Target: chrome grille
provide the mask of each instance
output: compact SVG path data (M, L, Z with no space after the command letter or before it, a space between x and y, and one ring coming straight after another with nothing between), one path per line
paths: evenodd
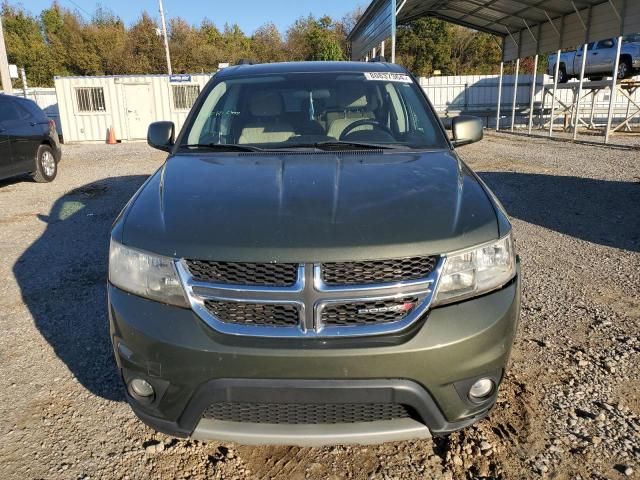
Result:
M398 332L408 327L428 312L443 259L438 258L414 267L375 274L380 283L370 283L372 266L375 262L357 262L350 265L367 263L367 274L359 273L355 278L369 283L334 285L326 283L325 267L332 264L246 264L240 273L227 271L236 264L182 260L175 263L193 311L210 326L221 333L233 335L290 338L295 337L341 337L375 335ZM246 269L246 265L259 265L277 269L279 273L256 281L255 268ZM285 281L281 280L283 271L288 271ZM387 261L379 261L379 265L387 265ZM403 281L388 281L399 279L401 274Z
M388 420L411 417L409 408L401 404L387 403L355 404L283 404L226 402L212 403L204 412L203 417L226 421L273 424L331 424L365 422Z
M282 287L294 285L297 279L298 269L298 264L276 263L246 263L187 260L185 262L192 276L200 281L224 284L255 286L267 286Z
M363 285L381 283L412 281L426 278L432 273L437 263L437 257L429 256L396 259L348 262L322 263L321 268L322 281L329 286Z
M411 313L411 312L419 303L419 298L415 296L410 297L396 298L382 300L366 301L354 303L337 303L329 304L322 309L321 320L323 326L353 326L375 324L382 324L401 320Z
M217 318L226 323L245 325L295 326L299 324L299 315L298 310L295 305L287 304L265 304L238 302L206 300L204 303L208 311Z

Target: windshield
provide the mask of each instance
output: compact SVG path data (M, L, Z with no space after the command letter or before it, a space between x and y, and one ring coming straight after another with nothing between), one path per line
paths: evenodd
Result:
M225 79L213 84L182 137L181 146L198 146L239 145L264 149L299 148L338 142L351 143L351 147L379 145L389 148L447 148L446 139L418 87L408 75L383 73L337 73L295 73L247 76Z
M640 34L632 34L624 37L623 38L624 42L627 42L630 43L632 42L637 43L635 42L640 43Z

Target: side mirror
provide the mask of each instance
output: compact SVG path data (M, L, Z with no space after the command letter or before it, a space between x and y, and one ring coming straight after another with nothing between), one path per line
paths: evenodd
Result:
M453 138L452 142L454 147L458 147L477 142L483 139L484 127L482 120L480 118L472 116L461 115L452 119L452 130Z
M149 125L147 139L148 144L152 147L160 150L169 152L174 145L175 129L174 123L169 121L161 121L157 122L154 122Z

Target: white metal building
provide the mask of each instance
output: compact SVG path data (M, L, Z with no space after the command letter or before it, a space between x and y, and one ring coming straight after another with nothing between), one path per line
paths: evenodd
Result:
M169 120L174 122L179 131L199 92L213 75L209 74L181 75L138 75L79 77L55 77L55 84L61 123L65 143L76 142L105 142L109 128L114 127L116 139L120 141L126 141L146 139L148 124L158 120Z

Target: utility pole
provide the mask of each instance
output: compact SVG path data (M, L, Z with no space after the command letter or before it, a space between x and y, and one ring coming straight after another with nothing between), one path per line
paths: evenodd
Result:
M4 35L2 23L2 18L0 15L0 78L5 93L10 94L12 93L12 85L10 76L9 67L5 44L4 39Z
M21 68L21 77L23 85L23 92L24 98L27 98L28 90L27 80L26 73L24 66L22 67Z
M172 73L172 69L168 41L166 25L163 6L162 0L158 0L162 26L162 30L164 42L166 57L167 66L168 74L171 75Z

